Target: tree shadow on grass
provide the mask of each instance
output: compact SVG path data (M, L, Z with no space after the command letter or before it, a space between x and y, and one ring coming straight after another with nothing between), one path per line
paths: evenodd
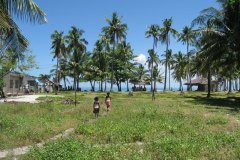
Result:
M236 112L240 111L240 97L232 97L220 98L212 97L210 98L198 96L197 97L193 97L189 96L188 98L192 98L193 100L190 102L197 105L202 104L202 105L206 105L209 106L205 108L214 109L219 109L225 107L223 108L228 108L228 110Z

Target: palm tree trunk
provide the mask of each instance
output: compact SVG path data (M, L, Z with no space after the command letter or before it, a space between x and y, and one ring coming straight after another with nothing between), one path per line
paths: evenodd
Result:
M238 90L240 93L240 77L238 78L239 80L239 84L238 87L239 85L239 90Z
M94 91L93 86L92 80L90 80L91 90L92 91Z
M75 97L75 108L76 106L76 102L77 104L76 99L76 70L75 72L74 76L75 74L74 79L74 85Z
M156 83L157 82L155 78L154 83L154 91L157 92L157 88Z
M57 55L57 60L56 73L56 78L55 91L55 95L59 94L58 93L58 87L59 89L58 81L58 65L59 57Z
M187 87L187 91L190 91L191 86L190 73L190 63L189 65L190 61L189 48L189 44L187 40L187 53L188 63L187 61L188 65L187 71L188 69L187 73L188 71L187 76L187 82L189 82L189 85Z
M111 71L111 83L110 92L114 91L113 90L113 78L114 72L113 68L114 64L113 61L114 63L115 51L115 35L114 38L113 47L113 51L112 55L113 53L112 58Z
M224 78L223 85L223 91L226 91L226 80Z
M207 98L210 98L211 94L210 96L211 92L211 73L209 68L208 75L208 91Z
M107 83L107 78L105 76L105 81L104 92L106 92L107 88L106 89Z
M237 92L238 89L238 79L235 79L235 88Z
M232 80L232 88L234 92L235 90L235 82L236 81Z
M169 90L171 90L170 83L170 63L168 67L169 71Z
M152 61L151 68L151 91L153 91L153 63Z
M168 37L167 40L165 41L167 41L165 55L166 59L165 66L165 74L164 87L164 91L166 91L167 75L167 71L168 61L167 51L168 53Z
M99 81L98 88L99 91L101 91L101 81Z
M179 83L180 81L179 91L181 91L182 85L182 80L180 78L180 80Z
M75 90L76 86L75 88L76 81L75 83L76 79L74 75L73 79L74 78L73 86L73 90Z
M66 89L67 88L66 83L66 77L65 76L63 77L64 83L64 88Z
M229 93L233 92L232 91L232 79L230 77L229 82Z
M156 100L155 99L155 83L156 81L154 79L154 88L153 86L154 89L152 91L152 101Z
M183 88L182 79L180 80L181 82L181 90L183 93Z
M153 83L153 61L152 59L151 70L151 78L150 76L151 80L151 90L152 92L154 88ZM155 39L153 42L153 52L155 55Z
M190 83L189 87L189 91L192 91L191 78L191 72L189 75L189 85Z
M101 80L101 92L103 92L103 77Z
M120 93L122 90L122 83L120 79Z
M95 85L96 81L94 79L93 88L94 93L95 91Z
M80 77L78 75L77 80L77 92L79 88Z

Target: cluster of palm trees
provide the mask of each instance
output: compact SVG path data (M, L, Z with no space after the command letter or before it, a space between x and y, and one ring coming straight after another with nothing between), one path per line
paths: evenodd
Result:
M179 90L183 90L183 80L189 82L188 90L191 90L191 79L195 76L203 77L208 79L208 97L210 97L211 86L211 81L214 77L219 83L224 85L224 89L228 89L230 93L232 90L232 83L234 79L235 84L234 89L239 89L240 84L238 84L239 75L240 41L240 12L239 8L240 4L240 0L217 0L221 5L220 10L212 7L203 10L197 18L192 21L191 27L185 26L182 31L182 33L178 33L175 29L172 28L172 19L164 19L162 28L158 25L155 24L150 26L146 32L146 38L153 37L153 49L149 51L149 62L151 62L150 71L157 67L160 61L165 67L164 90L166 90L167 78L170 78L170 70L172 70L172 75L174 79L180 82ZM179 51L178 53L172 55L172 50L169 49L170 37L177 37L177 40L185 44L187 48L185 54ZM160 42L166 45L166 49L165 54L161 55L165 58L160 59L156 52L157 43ZM169 90L170 88L170 81L169 82ZM191 50L188 48L192 46Z
M190 73L190 69L189 65L191 60L190 57L189 46L194 44L196 37L191 27L185 26L182 32L183 33L179 33L173 28L172 27L172 18L168 18L170 19L164 19L163 22L163 27L161 27L157 24L150 25L147 30L145 34L147 39L148 38L152 37L153 39L153 49L149 50L148 54L149 52L148 62L150 62L149 69L151 71L151 75L153 75L153 70L155 69L160 70L160 65L164 65L165 67L164 86L163 90L166 91L167 89L167 80L168 78L169 82L168 90L171 90L171 85L170 81L171 77L171 72L169 71L173 70L172 75L174 79L180 82L180 85L179 90L183 90L182 83L183 79L189 81L191 78ZM170 42L171 37L176 38L184 44L187 44L187 50L186 54L181 53L180 50L177 54L173 54L173 50L169 49ZM166 45L165 55L164 53L160 56L164 58L160 58L156 51L158 42L162 42L161 43ZM155 89L155 85L154 87L151 87L151 90ZM153 81L152 77L151 79L151 83Z
M168 89L171 90L170 75L180 83L179 89L182 90L184 80L189 83L188 90L191 90L191 80L195 75L208 78L208 96L210 96L211 86L211 80L214 78L223 84L224 89L228 89L231 93L234 81L234 88L239 90L240 84L239 74L240 58L240 12L239 8L240 4L240 0L216 0L221 5L220 9L212 8L208 8L203 10L198 17L194 19L190 27L185 26L180 34L172 26L173 21L172 18L163 20L162 27L156 24L150 25L145 34L147 38L153 37L153 46L148 52L149 55L147 61L148 71L142 65L135 63L134 58L133 51L130 44L126 42L127 30L127 26L117 14L113 13L111 19L106 19L107 25L102 28L99 40L96 41L95 46L92 52L87 52L87 42L83 37L84 31L72 26L67 36L62 32L55 31L52 35L52 50L57 61L54 81L57 87L61 79L66 89L67 76L74 78L74 89L77 90L80 81L90 81L93 90L95 90L95 82L99 80L99 90L106 91L106 83L111 82L110 92L113 90L113 84L117 85L120 92L122 88L122 82L128 82L131 80L138 79L151 83L151 88L154 98L154 92L156 89L156 82L164 79L164 90L167 90L167 79L169 84ZM8 70L21 59L24 59L24 53L27 49L28 43L27 39L23 36L13 18L16 17L22 20L40 24L46 22L46 18L44 12L31 0L20 0L16 1L0 0L0 60L3 61L4 54L14 58L13 63ZM186 53L178 52L174 54L170 47L170 40L172 37L186 45ZM158 41L167 46L164 54L157 54ZM164 77L160 75L160 65L165 66ZM4 63L0 63L2 68Z
M99 40L96 41L95 46L92 52L87 52L86 48L88 43L83 37L84 31L77 28L73 26L70 30L67 35L63 36L63 32L54 31L51 37L52 41L52 45L53 57L57 59L56 69L54 70L55 74L54 79L55 85L58 86L60 81L63 80L64 82L64 88L67 88L66 83L67 77L72 77L74 80L74 87L75 91L78 90L80 81L88 81L91 85L92 91L95 91L95 82L99 81L99 91L106 91L107 89L106 85L108 80L111 82L111 86L110 91L112 91L114 82L118 86L118 90L121 91L122 89L122 82L128 82L132 76L135 63L132 61L134 57L130 44L126 42L127 25L122 23L120 18L118 17L117 13L113 13L111 19L106 19L108 26L102 28ZM57 87L56 88L56 95L57 93Z
M161 28L157 25L151 25L145 33L147 38L153 37L153 48L148 51L149 56L146 62L148 67L147 71L142 64L139 64L134 61L135 56L133 54L130 44L126 42L127 29L127 25L121 22L123 18L119 17L115 11L112 15L111 19L106 19L108 25L102 28L102 31L100 35L100 39L96 41L95 46L92 52L87 52L86 49L87 41L81 38L83 33L83 31L74 27L69 31L69 35L63 36L63 32L55 31L52 35L52 47L54 55L54 58L57 58L57 63L55 71L55 81L57 85L62 79L64 82L65 89L66 87L66 77L72 77L74 80L74 89L77 89L80 81L89 81L94 92L95 88L95 82L99 81L99 91L107 91L106 84L109 80L111 83L110 91L112 91L114 82L117 86L120 92L122 89L122 82L127 82L127 90L129 90L129 81L137 81L145 83L150 82L151 84L151 90L153 93L153 99L154 99L157 86L156 87L156 82L162 82L163 77L160 73L160 65L165 63L165 81L164 89L166 91L167 69L169 73L169 81L170 79L170 69L176 69L177 75L176 79L181 81L185 77L184 73L185 69L179 69L180 67L184 68L186 65L184 58L184 63L177 61L178 60L177 54L175 55L176 59L172 59L172 50L169 49L170 39L170 35L177 36L178 32L171 27L172 23L172 18L163 20L164 27ZM158 42L160 41L166 45L166 50L165 59L160 60L156 52ZM182 35L179 39L188 44L187 49L193 37L187 32L179 35ZM75 36L76 40L73 40ZM179 51L179 54L183 55ZM169 90L170 88L170 82L169 84Z
M196 29L197 39L197 54L193 57L195 57L190 66L194 66L198 66L196 70L192 67L192 74L198 74L205 75L208 79L208 98L210 95L211 78L214 76L224 83L227 79L228 83L228 89L230 93L232 90L232 83L235 79L235 89L239 89L239 85L236 83L238 78L239 78L240 56L240 9L239 11L240 1L238 0L218 0L218 2L222 8L218 9L212 7L206 9L201 12L200 16L193 20L193 26L197 25L200 27Z
M211 86L211 80L215 78L224 85L227 79L229 92L231 90L233 80L239 78L239 47L240 47L238 26L240 13L237 9L239 2L238 0L227 1L221 0L217 1L222 4L222 8L218 9L212 8L204 9L199 16L192 21L191 27L185 26L180 34L172 26L173 21L172 18L163 20L162 28L156 24L150 25L145 33L147 39L152 37L153 41L152 49L149 49L147 63L148 71L140 64L135 63L133 52L129 43L126 42L127 30L127 25L122 22L122 17L117 16L117 13L113 13L111 19L106 20L108 25L102 28L99 40L95 43L95 47L92 52L87 52L86 47L87 43L85 39L81 39L83 31L76 29L74 26L67 36L62 37L62 33L55 32L52 36L53 41L54 57L61 60L57 61L57 70L56 75L58 84L61 78L65 81L66 76L71 76L75 79L74 83L79 84L79 80L91 82L92 90L95 90L95 82L99 80L99 91L106 91L106 84L109 80L111 83L110 92L113 88L113 84L117 85L120 92L122 82L127 82L127 89L129 90L128 84L129 80L134 81L136 79L151 83L151 90L155 98L154 91L156 91L156 82L161 82L164 78L164 91L167 90L167 80L169 80L168 90L171 89L170 76L180 83L179 90L183 90L183 81L189 82L188 90L191 90L191 81L194 76L208 78L208 96L210 96ZM174 54L170 47L170 38L175 38L186 46L186 53L178 52ZM166 46L165 53L159 56L157 52L159 41ZM162 64L165 68L165 73L163 77L160 73L160 67ZM66 55L71 55L68 60L66 60ZM78 35L73 36L74 30ZM238 89L237 83L235 83L235 88Z

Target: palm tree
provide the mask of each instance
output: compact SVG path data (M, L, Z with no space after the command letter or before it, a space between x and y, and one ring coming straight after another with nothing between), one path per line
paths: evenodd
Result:
M186 75L186 68L185 70L187 63L187 61L185 56L179 51L178 53L173 55L173 64L172 69L173 67L173 73L172 73L174 80L175 78L178 82L179 80L180 85L179 87L179 91L183 91L183 87L182 80L185 79Z
M165 54L167 54L167 52L169 47L170 41L170 35L172 35L174 37L178 34L176 30L172 28L172 18L168 19L163 20L163 26L164 27L160 28L160 36L159 38L162 43L166 44L166 49ZM166 56L164 57L166 57L165 70L165 74L164 87L164 91L166 90L167 76L168 61L168 57Z
M126 38L126 36L127 24L123 24L121 20L122 18L118 16L116 12L115 11L112 15L112 18L110 19L107 18L106 20L108 24L108 26L102 28L102 32L106 35L106 37L110 39L110 42L113 46L113 50L111 62L111 86L110 91L113 91L113 80L114 70L113 70L115 54L115 48L118 43Z
M114 68L115 72L114 73L116 81L117 87L118 85L118 90L121 91L122 86L122 82L123 82L127 81L127 85L128 84L128 80L131 74L131 68L135 65L132 61L134 57L133 55L133 51L130 44L125 41L123 41L123 42L119 44L117 49L116 52L116 59L114 63L115 63Z
M92 57L93 64L97 67L99 72L98 73L98 74L100 78L100 90L103 91L103 84L104 78L105 78L107 74L108 62L108 58L105 51L104 50L104 42L100 40L97 40L95 44L95 46Z
M168 72L169 72L168 77L169 75L169 91L171 88L170 78L171 74L170 76L171 68L171 66L173 62L172 51L170 48L167 52L167 54L161 56L166 56L168 57L164 57L166 58L161 61L163 64L166 64L166 62L169 69Z
M74 82L75 98L75 106L76 104L76 95L77 85L79 81L79 74L82 72L81 67L83 60L84 55L86 52L86 45L89 43L83 38L82 38L84 31L72 26L71 29L66 37L66 41L68 45L67 48L67 49L70 54L70 66L72 67L73 71Z
M195 40L195 36L194 32L191 27L185 26L182 31L182 33L180 33L178 41L181 41L184 45L185 43L187 47L187 51L188 63L190 58L189 47L190 45L194 44ZM192 89L190 88L191 84L190 67L188 64L188 71L187 82L189 82L190 84L187 89L188 90Z
M163 78L161 74L160 75L160 70L158 69L158 65L155 65L153 68L153 74L154 86L156 86L156 82L162 83ZM152 95L152 100L155 100L155 94L156 88L153 89L155 90Z
M143 80L148 71L146 70L145 69L144 65L140 64L139 65L137 69L136 67L136 76L138 80Z
M60 80L63 79L64 85L65 90L67 87L66 82L68 81L67 76L69 75L68 64L67 66L68 62L65 58L61 58L59 61L59 69L60 67L59 72L60 76L59 74Z
M56 70L56 81L55 94L57 95L59 88L59 74L58 76L59 68L59 58L62 58L60 57L65 56L65 46L64 41L63 32L59 32L55 30L53 34L51 36L52 42L52 46L51 48L53 51L54 56L52 57L57 59Z
M157 47L157 44L159 40L160 32L160 26L156 24L151 25L149 26L147 31L145 32L146 38L154 37L153 38L153 51L155 51L155 47Z
M155 53L155 46L157 49L157 44L159 40L160 33L160 29L159 25L155 24L151 25L150 24L150 28L149 26L148 29L145 33L146 37L147 38L153 37L153 53ZM151 91L153 90L152 77L152 73L151 76Z
M148 63L148 67L150 72L151 78L151 85L153 82L153 72L154 66L159 66L157 65L161 63L160 62L159 58L156 53L153 52L153 49L152 49L148 50L148 52L149 56L147 62L145 63ZM156 88L156 84L154 80L154 85L152 89L152 99L154 99Z
M222 13L216 9L211 7L202 11L200 16L199 16L193 20L192 24L194 25L198 24L202 27L194 31L198 34L199 40L198 40L201 47L199 52L198 55L202 61L203 60L204 60L201 66L201 69L203 73L207 72L208 82L208 92L207 97L210 97L211 87L211 79L212 75L211 75L215 65L216 65L224 54L228 54L228 55L234 52L230 52L232 47L229 46L227 37L228 27L224 24L223 20Z
M102 46L103 44L104 58L105 60L106 58L107 63L105 63L106 72L105 75L105 83L104 90L106 93L107 89L107 78L109 78L109 73L108 71L110 58L109 56L111 52L110 45L110 41L108 37L108 35L100 35L101 37L101 41L100 39Z
M16 23L14 22L13 17L17 17L19 19L24 21L28 21L34 23L38 23L43 24L41 23L46 23L46 17L44 12L31 0L20 0L16 1L8 0L1 0L0 3L0 40L5 43L4 44L2 48L0 50L0 54L2 54L7 48L12 47L16 49L20 49L19 53L23 51L21 50L25 50L28 44L26 39L21 33Z

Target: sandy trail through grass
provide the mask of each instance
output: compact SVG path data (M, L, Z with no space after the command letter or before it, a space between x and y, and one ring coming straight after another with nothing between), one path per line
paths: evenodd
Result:
M56 95L25 95L23 96L16 96L8 97L4 99L2 99L1 98L0 103L9 102L16 102L31 103L39 103L42 101L36 100L40 97L62 97L64 96Z
M12 149L0 151L0 158L4 158L10 155L17 156L25 154L30 151L33 146L34 145L27 145L29 146L25 146ZM40 147L44 147L42 146L47 142L54 141L61 138L67 137L76 130L74 128L70 128L61 133L47 140L40 143L37 143L36 146Z

